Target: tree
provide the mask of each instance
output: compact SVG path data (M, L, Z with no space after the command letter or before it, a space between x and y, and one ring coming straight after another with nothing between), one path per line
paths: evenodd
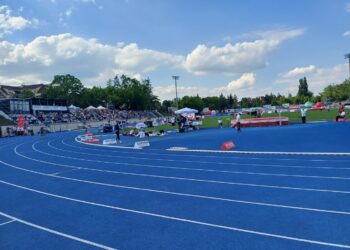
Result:
M35 95L33 91L27 89L23 89L20 94L20 98L24 99L33 98L35 97Z
M179 107L182 108L186 107L195 109L199 111L200 112L202 111L204 107L204 103L202 99L197 95L198 96L184 96L179 102Z
M212 110L216 110L219 109L219 97L215 96L211 96L213 97L208 97L202 98L203 104L204 102L204 107L206 107Z
M299 96L312 97L313 93L308 90L308 85L306 77L299 79L299 84L298 93L297 95Z
M251 107L250 99L246 97L244 97L241 99L240 106L243 108L247 108Z
M172 107L173 103L173 102L168 100L164 100L162 103L160 110L161 112L165 113L169 113L169 108Z
M219 112L224 112L228 105L227 100L223 94L221 93L219 97L219 106L218 108Z
M233 108L234 104L234 100L232 94L229 94L228 98L227 96L227 106L229 109Z
M56 75L53 80L49 85L43 95L44 98L63 99L67 100L68 105L69 104L78 104L80 100L79 100L82 93L83 93L84 87L80 80L77 78L71 75L67 74L68 75Z
M125 74L120 77L116 76L112 80L108 80L106 90L110 93L105 97L106 101L110 101L115 104L115 106L122 109L137 110L150 110L161 106L158 97L153 94L150 79L146 79L139 81L136 79L128 77Z
M344 83L338 84L328 85L328 86L324 88L323 92L321 94L322 98L324 101L333 100L342 101L346 100L350 98L350 81L348 80L346 80L342 82Z

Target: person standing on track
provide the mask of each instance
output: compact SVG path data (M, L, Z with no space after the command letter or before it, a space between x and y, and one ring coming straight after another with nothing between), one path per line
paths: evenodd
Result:
M116 141L120 143L121 143L120 136L120 124L118 120L117 120L114 128L116 136Z

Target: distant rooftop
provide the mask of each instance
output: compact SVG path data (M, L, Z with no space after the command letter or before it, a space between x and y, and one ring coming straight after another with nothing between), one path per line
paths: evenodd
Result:
M21 96L21 92L24 90L29 90L33 92L35 96L35 97L39 97L45 90L48 85L46 84L35 84L27 85L23 84L19 86L1 85L0 86L0 98L6 98L4 99L11 98L18 98Z

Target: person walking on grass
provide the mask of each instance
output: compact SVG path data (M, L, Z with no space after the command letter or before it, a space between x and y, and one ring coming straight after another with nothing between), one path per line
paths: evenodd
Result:
M221 129L223 126L223 121L220 117L218 120L218 124Z
M116 121L115 128L114 126L116 137L116 141L120 143L121 143L120 136L120 125L119 121Z
M241 130L241 122L240 124L241 120L241 114L239 113L237 113L236 118L236 122L234 126L232 127L237 129L237 132L240 132Z
M303 108L300 110L301 114L302 123L304 123L305 125L306 121L306 117L307 109Z

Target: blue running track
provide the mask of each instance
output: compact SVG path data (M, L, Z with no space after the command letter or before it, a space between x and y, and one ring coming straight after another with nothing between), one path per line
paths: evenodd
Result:
M345 249L350 247L350 123L317 123L282 127L245 129L240 133L228 128L218 129L207 129L183 134L173 133L163 137L150 138L151 147L141 150L96 146L79 143L74 139L82 132L69 132L30 137L5 138L0 140L0 249L207 249ZM333 155L273 154L253 154L202 152L177 152L165 150L172 147L185 147L192 149L219 150L221 143L232 139L237 146L236 151L346 153L342 156ZM131 147L136 139L124 137L122 145Z

